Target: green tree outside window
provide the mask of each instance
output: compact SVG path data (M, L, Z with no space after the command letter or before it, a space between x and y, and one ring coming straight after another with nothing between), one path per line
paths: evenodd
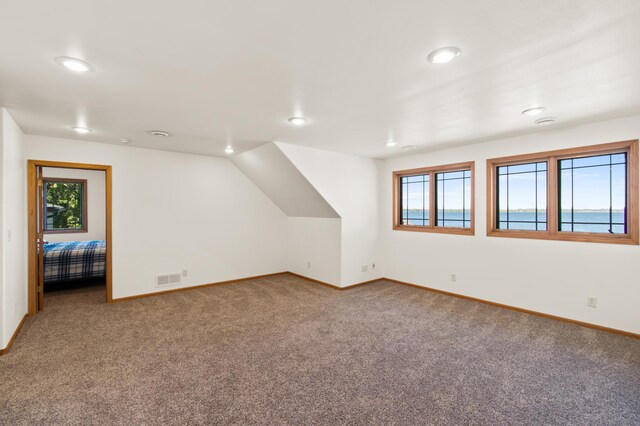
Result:
M77 231L81 231L86 230L86 181L82 180L62 180L50 179L44 181L45 194L46 200L46 210L45 231L58 231L62 230Z

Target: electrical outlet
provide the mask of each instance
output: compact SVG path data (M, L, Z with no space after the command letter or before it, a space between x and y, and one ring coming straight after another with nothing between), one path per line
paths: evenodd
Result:
M188 270L186 269L182 269L182 277L188 277Z
M450 277L450 281L453 282L457 282L457 275L455 274L451 274Z
M368 270L368 265L364 265L361 267L361 271L363 272L367 272Z
M7 236L8 242L11 242L12 238L12 231L10 228L7 233Z
M372 270L375 270L376 266L376 265L374 262L372 265Z
M309 260L307 263L307 268L310 269L311 267L311 263Z
M587 306L592 308L596 308L597 306L597 298L592 296L589 296L587 299Z

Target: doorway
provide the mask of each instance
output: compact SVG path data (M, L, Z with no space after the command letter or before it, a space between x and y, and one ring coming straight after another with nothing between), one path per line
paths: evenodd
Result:
M84 244L80 247L73 247L76 253L82 250L93 250L84 257L93 261L98 258L97 252L104 257L105 302L110 303L112 299L112 221L111 217L112 207L112 166L103 165L32 160L27 161L28 218L28 290L29 316L35 315L44 308L44 291L45 277L50 277L50 268L45 274L45 253L53 254L51 245L45 246L45 233L53 235L57 233L88 232L87 223L87 188L85 179L55 178L47 177L45 171L55 170L75 172L85 171L92 172L104 172L104 194L99 196L104 198L104 240ZM71 193L65 199L83 200L83 203L73 202L71 207L55 203L51 203L49 199L54 189L64 186L65 193ZM94 271L94 263L77 268L77 271ZM64 229L56 229L61 227L60 223L64 223ZM50 193L46 199L47 188ZM76 278L83 275L72 275Z

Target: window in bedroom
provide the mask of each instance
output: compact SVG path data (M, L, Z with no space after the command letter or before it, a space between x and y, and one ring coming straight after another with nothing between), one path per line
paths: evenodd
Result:
M550 239L574 241L637 244L639 239L638 220L638 141L635 140L512 157L487 160L488 182L487 229L490 236Z
M52 178L43 178L44 199L46 200L46 209L44 221L44 233L50 233L87 232L87 193L86 180L74 179Z
M473 206L473 162L468 162L441 166L399 171L393 173L394 208L393 223L393 229L411 231L451 233L473 235L474 231Z

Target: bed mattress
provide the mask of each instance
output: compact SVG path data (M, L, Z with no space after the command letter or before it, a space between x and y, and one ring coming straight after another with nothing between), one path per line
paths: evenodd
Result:
M44 283L83 279L105 277L106 262L106 241L98 240L80 241L49 243L44 245Z

